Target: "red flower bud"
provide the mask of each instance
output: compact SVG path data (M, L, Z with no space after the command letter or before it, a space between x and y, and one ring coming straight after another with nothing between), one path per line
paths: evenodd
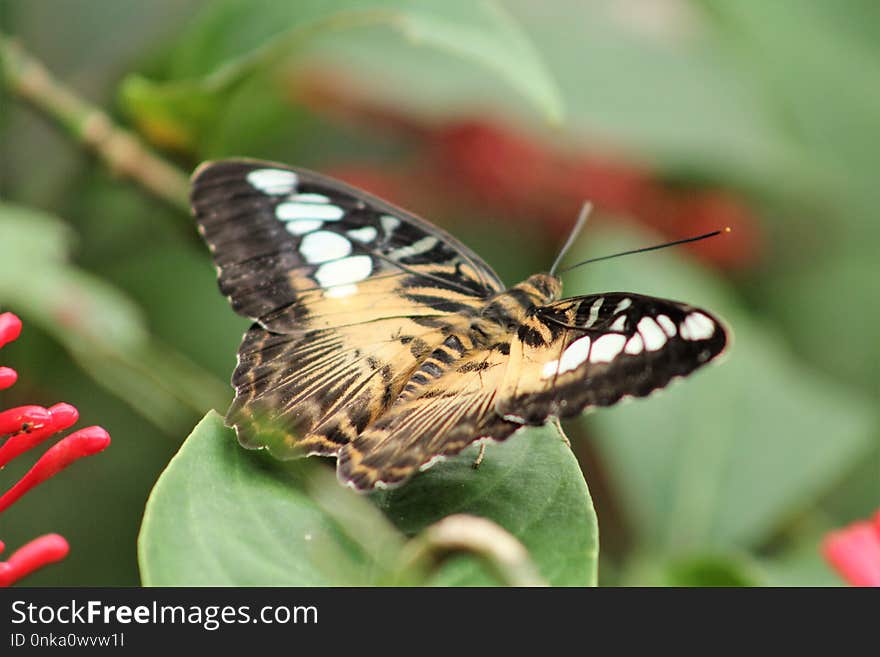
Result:
M59 403L48 409L38 406L22 406L0 412L0 436L11 434L0 446L0 469L20 454L38 445L51 436L72 426L78 419L78 410L69 404ZM110 437L102 427L89 427L67 436L46 451L29 471L10 489L0 497L0 512L6 509L32 488L58 473L79 458L100 452L110 444ZM6 562L0 562L0 587L8 586L45 565L63 559L69 552L68 541L56 534L48 534L35 539L14 552ZM0 317L0 348L20 336L21 321L11 313L2 313ZM16 383L17 373L9 367L0 367L0 391ZM0 554L6 545L0 540Z
M22 326L21 320L14 314L7 312L0 315L0 349L6 344L15 340L19 337Z
M51 436L72 426L78 420L78 410L69 404L59 403L48 409L50 419L44 426L28 431L22 431L10 437L0 448L0 467L4 466L19 455L33 448Z
M0 412L0 435L18 433L22 431L30 431L42 428L51 424L52 418L49 410L39 406L29 405L14 408Z
M93 426L78 431L65 437L45 452L31 469L10 489L0 497L0 513L6 509L32 488L53 476L80 458L100 452L110 444L110 435L101 427Z
M18 376L16 370L6 367L0 367L0 390L2 390L11 387L17 380Z
M24 545L12 554L6 562L0 562L0 587L7 587L29 574L44 566L61 560L69 553L69 546L66 540L58 534L49 534L37 538ZM2 551L2 543L0 543L0 551Z
M830 532L825 538L822 549L825 558L844 580L854 586L880 587L880 511L878 511L872 520L856 522L843 529Z

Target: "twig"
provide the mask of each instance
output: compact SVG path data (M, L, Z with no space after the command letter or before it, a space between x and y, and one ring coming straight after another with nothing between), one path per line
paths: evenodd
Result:
M137 136L116 126L105 112L82 99L53 77L43 64L32 57L15 40L0 32L0 71L4 83L11 91L27 101L58 123L78 141L98 154L113 172L130 178L161 199L180 209L188 211L188 179L184 173L152 152Z
M448 516L428 527L404 547L403 568L409 568L420 565L427 561L434 561L450 552L461 551L470 551L483 558L507 585L522 587L547 586L547 582L540 576L525 547L512 535L495 523L485 518L464 514Z

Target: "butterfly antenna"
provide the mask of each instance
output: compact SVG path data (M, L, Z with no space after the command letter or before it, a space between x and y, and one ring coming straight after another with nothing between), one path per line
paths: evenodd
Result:
M648 252L662 249L674 246L698 241L713 237L723 233L727 233L731 232L730 226L723 229L714 231L697 236L669 242L647 247L621 252L605 256L593 258L580 262L565 268L559 272L560 274L569 271L580 266L605 260L622 256Z
M559 265L583 228L592 210L593 206L591 202L587 201L582 207L575 225L569 235L565 243L561 249L549 271L550 275L554 275Z

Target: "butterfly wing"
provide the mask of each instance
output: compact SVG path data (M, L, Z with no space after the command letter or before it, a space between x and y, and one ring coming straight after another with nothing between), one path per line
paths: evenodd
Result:
M666 386L673 378L686 376L722 353L728 341L727 333L721 321L707 311L678 302L628 293L618 292L564 299L537 309L519 329L511 344L510 363L495 408L500 417L526 424L542 424L550 417L570 417L595 406L610 406L625 397L642 397Z
M418 471L426 469L438 459L454 455L481 437L502 440L523 426L503 419L495 413L494 407L506 373L509 359L506 348L473 349L466 336L451 336L423 365L413 377L401 396L379 419L339 451L338 474L341 481L362 490L399 484ZM458 353L450 347L450 342L465 346Z
M612 405L626 396L644 396L667 385L674 377L685 376L722 353L728 339L720 321L705 311L672 301L625 293L610 293L567 299L538 308L519 327L509 343L502 343L490 350L470 349L444 369L433 366L427 376L416 378L393 407L339 452L339 477L360 490L393 485L430 465L436 458L454 455L479 438L503 440L525 425L541 425L551 418L576 415L591 407Z
M486 298L504 288L497 276L477 255L444 231L377 198L316 173L260 161L230 160L202 165L193 176L191 199L195 217L217 265L220 287L236 312L256 321L243 338L233 382L237 395L227 415L227 423L235 427L242 443L250 447L267 447L279 458L308 454L333 454L392 403L423 359L453 331L464 328Z

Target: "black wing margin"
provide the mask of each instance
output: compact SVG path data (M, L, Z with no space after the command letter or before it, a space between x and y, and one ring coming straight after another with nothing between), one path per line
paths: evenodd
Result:
M527 424L542 424L549 416L570 417L596 406L611 406L626 397L643 397L668 385L673 379L688 376L723 353L729 341L729 332L721 320L705 310L680 302L623 292L613 292L564 299L540 308L520 328L511 348L511 362L496 409L502 417Z

